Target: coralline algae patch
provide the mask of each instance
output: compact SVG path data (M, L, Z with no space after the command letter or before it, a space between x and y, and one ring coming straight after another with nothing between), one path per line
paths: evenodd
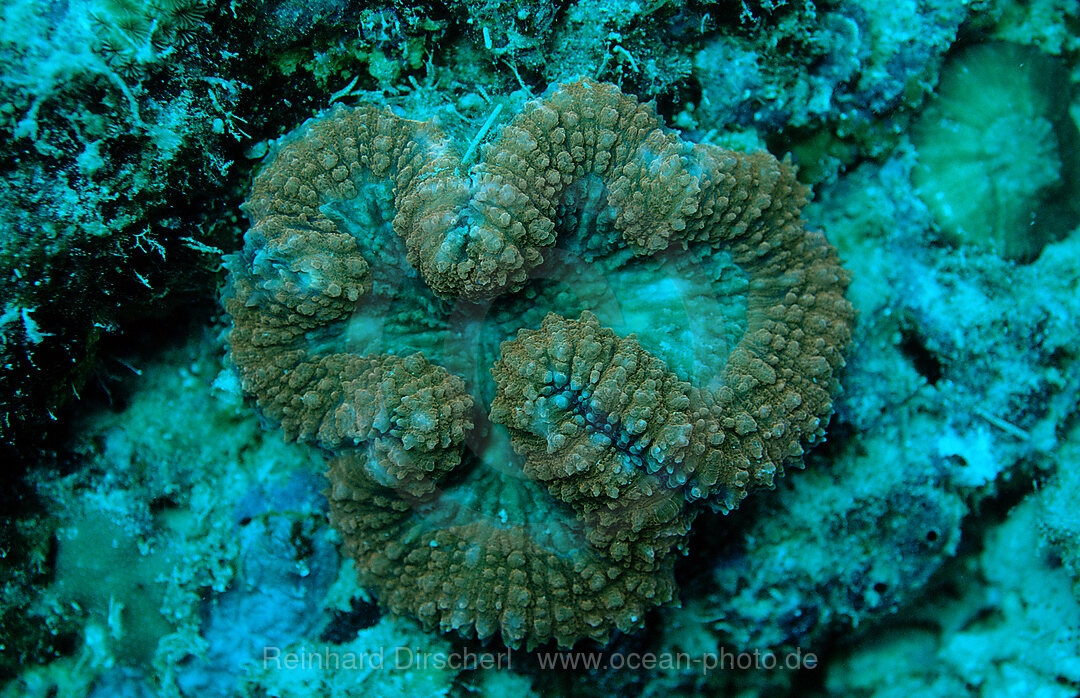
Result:
M1071 88L1067 70L1058 60L1034 48L1010 43L994 42L960 48L945 64L935 98L914 125L912 135L919 161L912 175L920 195L933 213L944 236L953 243L994 251L1009 259L1032 261L1048 242L1057 240L1074 228L1080 214L1080 134L1069 110Z
M244 388L291 439L313 442L330 453L330 517L362 578L389 610L418 618L424 627L531 647L551 641L564 646L642 627L646 611L675 597L673 564L702 505L730 512L754 485L768 485L823 435L850 335L852 308L842 297L848 281L834 250L819 233L805 230L798 213L806 198L790 167L763 153L746 154L685 142L663 127L652 108L610 86L580 79L529 103L468 169L434 125L401 118L380 107L337 108L285 137L253 184L245 249L226 260L230 275L224 303L233 320L229 352Z
M168 578L177 562L177 553L166 544L140 545L131 537L128 526L100 512L89 512L69 524L58 538L56 570L57 597L82 609L92 618L104 620L103 626L116 638L116 654L149 665L161 637L176 630L160 609L164 605ZM100 583L105 577L111 581L107 585Z

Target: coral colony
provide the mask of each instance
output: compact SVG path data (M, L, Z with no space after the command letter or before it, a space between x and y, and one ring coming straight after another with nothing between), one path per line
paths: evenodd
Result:
M228 347L245 389L290 438L313 442L331 453L329 513L361 575L390 609L417 617L425 626L532 647L555 638L561 646L642 627L647 609L675 598L673 563L702 504L729 512L756 484L768 484L825 432L854 314L843 294L849 280L832 246L799 219L806 194L788 166L772 157L686 143L662 126L652 109L608 84L579 79L527 104L468 172L446 139L431 124L409 121L378 107L339 108L292 133L255 180L247 208L253 220L242 252L230 257L226 307L233 320ZM658 332L692 289L697 305L723 306L733 268L745 275L746 318L736 334L721 327L686 340ZM598 276L581 284L582 264ZM603 326L620 317L621 334ZM445 368L465 365L465 379Z

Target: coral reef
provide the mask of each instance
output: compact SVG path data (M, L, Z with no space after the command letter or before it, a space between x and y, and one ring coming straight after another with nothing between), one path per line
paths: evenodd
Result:
M1080 444L1076 319L1080 314L1080 218L1067 202L1076 149L1065 136L1080 118L1080 4L1073 0L1001 0L669 2L654 0L443 0L426 2L311 0L5 0L0 9L0 462L0 696L7 698L214 695L407 695L1074 696L1080 683L1080 521L1075 512ZM696 239L712 184L714 146L792 155L778 166L765 156L729 155L751 172L776 167L811 229L825 229L853 279L845 295L859 312L826 443L805 454L806 470L723 514L731 463L693 452L728 379L772 289L728 242ZM562 152L525 116L580 75L614 83L656 109L627 102L633 118L671 125L639 152L642 168L672 145L672 185L686 174L701 188L665 250L649 254L622 234L633 222L608 205L617 183L605 173L558 172L549 242L506 237L522 256L520 289L511 259L469 274L442 273L424 232L457 215L462 254L444 258L462 272L474 233L522 205L475 196L473 175L520 177L498 154L532 137L548 159ZM413 188L446 204L413 198L414 250L395 229L400 158L381 175L360 165L353 198L317 201L299 232L315 244L331 225L364 261L354 301L334 301L320 285L343 259L254 246L253 318L279 293L302 302L267 320L249 358L276 357L251 379L267 392L261 414L246 404L220 300L221 250L239 250L248 223L240 209L264 154L280 164L327 124L332 108L419 138L418 166L447 158ZM1034 241L1021 224L994 246L950 233L947 211L972 211L973 193L996 192L1040 228L1055 215L1053 235ZM528 598L529 608L509 609L507 633L542 618L563 579L573 624L600 618L569 650L530 636L508 651L500 615L475 611ZM991 125L998 139L923 140L955 106ZM315 397L300 397L275 373L296 349L325 359L325 374L290 371ZM755 434L724 433L722 447L761 437L763 458L786 444L763 422ZM977 188L938 185L963 167L978 171ZM510 666L465 665L469 655L506 657ZM1030 252L1002 257L1013 238L1037 243ZM341 500L327 501L327 452ZM274 422L307 439L308 445L284 441ZM340 366L364 375L340 385ZM288 326L312 310L291 341ZM816 660L792 669L792 654Z
M792 3L768 17L769 31L742 36L736 32L724 31L705 40L694 64L702 93L695 110L699 119L716 127L732 125L762 129L765 137L778 128L831 126L841 136L851 133L859 122L884 118L899 105L920 98L928 88L938 62L949 47L968 10L963 2L914 2L884 9L879 0L844 0L826 8Z
M987 696L1015 694L1018 686L1038 686L1038 694L1050 698L1073 696L1080 681L1080 607L1070 579L1039 532L1038 520L1044 497L1035 493L1014 507L1006 521L996 522L986 530L984 548L955 572L965 583L943 589L906 617L888 620L856 647L843 649L825 679L831 695L858 693L884 698L916 694L936 697L970 693Z
M0 690L2 696L95 695L163 695L163 685L170 695L232 695L238 667L254 664L267 644L285 645L326 624L328 587L341 565L326 518L321 459L266 435L256 419L234 394L209 387L221 364L221 342L212 335L198 336L154 359L134 352L125 358L140 369L136 384L114 389L112 399L124 402L123 410L104 407L82 423L83 437L71 445L74 467L36 471L33 489L48 503L57 535L48 579L25 602L26 621L38 626L57 656L49 658L31 645L37 638L4 623L5 655L22 662L21 676ZM3 593L7 605L19 590L15 579L6 577Z
M243 387L290 438L314 442L336 454L330 469L331 518L365 580L392 610L416 615L426 625L486 638L498 631L510 646L556 640L562 645L642 626L645 610L674 598L673 553L682 549L698 500L730 512L754 485L768 484L822 436L854 316L843 294L848 281L833 248L798 218L805 196L788 167L768 156L686 144L664 129L650 108L610 86L580 79L525 107L469 171L433 125L404 120L379 107L338 108L287 136L253 184L245 249L229 258L230 353ZM705 290L739 270L746 306L735 336L690 336L701 356L686 359L657 337L620 337L593 314L626 274L649 290L687 283L692 276L654 267L657 257L677 266L693 255L706 266L697 273ZM472 387L486 404L493 395L483 360L460 367L517 330L491 369L495 386L489 422L473 415ZM600 293L570 281L586 261L599 271ZM643 313L650 328L649 306L616 293L620 313ZM551 314L534 331L528 321L547 308L582 313L577 320ZM479 335L479 347L452 346L459 335ZM507 451L498 425L505 425L519 460ZM666 303L677 304L688 290L675 288ZM560 283L578 290L572 304Z
M814 646L825 636L909 615L920 594L941 584L961 584L966 573L949 559L981 537L975 512L994 508L997 499L1018 497L1058 459L1064 462L1075 449L1068 434L1080 388L1080 380L1058 373L1074 334L1067 319L1080 310L1072 286L1080 276L1076 237L1049 246L1037 262L1019 266L987 253L981 263L941 262L929 242L930 216L909 181L914 158L910 154L881 166L866 164L849 174L844 183L824 190L806 216L823 225L859 260L849 295L863 311L832 429L866 436L844 440L811 466L802 477L791 479L769 500L753 500L769 513L755 518L717 552L717 561L704 588L714 590L681 615L709 619L732 646L744 648ZM1071 516L1058 509L1051 530L1066 530ZM1062 487L1042 492L1043 500L1060 499Z
M203 206L224 198L222 192L240 135L232 116L245 84L227 71L231 64L211 42L206 7L196 0L162 0L144 4L125 0L76 0L59 4L15 0L3 3L0 37L0 225L6 232L0 239L0 443L5 468L16 468L43 445L42 431L54 426L64 405L76 399L93 373L102 370L94 358L128 323L165 313L195 298L207 299L221 233L218 214L202 220Z
M286 647L321 625L320 605L337 572L339 560L324 524L325 501L319 496L319 480L314 474L301 472L284 482L267 487L261 483L241 498L233 515L238 562L230 588L207 599L201 606L200 638L205 642L197 653L183 659L184 670L177 678L177 685L186 696L232 696L238 682L235 667L259 661L266 647Z

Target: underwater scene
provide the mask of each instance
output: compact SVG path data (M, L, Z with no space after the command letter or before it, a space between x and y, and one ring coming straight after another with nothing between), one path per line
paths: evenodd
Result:
M1076 0L425 0L0 0L0 586L0 698L453 696L1076 697L1080 692L1080 146L1080 3Z

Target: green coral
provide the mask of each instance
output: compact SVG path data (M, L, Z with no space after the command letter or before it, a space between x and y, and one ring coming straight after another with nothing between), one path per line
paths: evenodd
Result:
M1057 61L1033 48L997 42L967 47L950 58L943 70L936 97L913 127L912 138L920 160L912 175L921 197L932 211L944 237L954 243L995 251L1007 258L1030 262L1052 240L1059 239L1073 227L1080 210L1080 135L1068 111L1070 87L1065 70Z

